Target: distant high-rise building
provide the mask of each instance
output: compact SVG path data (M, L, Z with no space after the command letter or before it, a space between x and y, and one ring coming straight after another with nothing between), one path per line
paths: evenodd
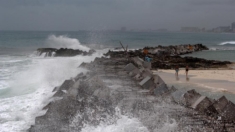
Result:
M232 32L233 31L235 31L235 23L234 21L231 25Z
M230 26L221 26L216 28L215 27L214 32L222 33L220 32L227 32L231 31L230 28Z

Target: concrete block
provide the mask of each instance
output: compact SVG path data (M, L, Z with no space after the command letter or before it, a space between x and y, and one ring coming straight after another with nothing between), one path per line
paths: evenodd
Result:
M81 67L85 68L87 64L88 63L82 62L84 63L81 63L79 67Z
M171 92L173 92L177 91L177 87L176 89L173 85L169 90Z
M142 58L137 57L133 57L132 59L134 63L138 65L139 67L143 67L144 60L140 59Z
M202 96L200 97L193 103L191 107L194 109L195 109L200 102L206 98L206 96Z
M154 83L157 84L165 83L161 77L157 75L153 75Z
M139 75L141 74L138 74L133 77L135 80L142 80L143 78Z
M225 107L229 102L229 100L226 100L228 99L224 96L223 96L216 101L215 102L213 105L218 112L221 113L222 113Z
M204 113L209 116L218 115L218 113L214 106L213 105L212 100L205 96L201 96L191 105L191 109L192 108L201 113Z
M98 58L97 56L94 60L94 63L97 64L101 64L104 59L102 58Z
M77 94L79 86L80 85L80 81L76 81L72 87L68 90L69 95L74 97L75 99L76 97L78 93Z
M140 76L140 74L138 74L134 76L134 79L138 79Z
M174 91L176 92L171 93L171 95L174 101L179 104L184 105L186 105L186 100L185 102L184 94L188 91L185 89L182 89L178 90Z
M152 71L148 69L145 69L142 73L142 75L140 75L144 78L148 76L151 77L153 76L153 75Z
M148 62L144 61L143 63L143 67L149 69L153 68L151 66L151 62Z
M134 76L138 74L140 74L139 68L138 70L137 68L133 70L128 74L133 77Z
M157 86L154 90L154 93L156 96L161 95L169 91L169 90L166 84L164 83L162 83L158 85Z
M52 96L55 97L61 97L65 95L65 93L61 90L60 90L56 91L56 93Z
M139 84L145 89L151 89L149 88L155 85L151 77L149 76L145 77Z
M58 90L68 90L74 83L74 81L72 80L65 80L63 84L62 84Z
M188 91L184 94L184 97L186 102L186 106L190 107L191 106L192 106L194 102L197 102L195 101L201 97L202 96L193 89Z
M224 108L223 112L221 113L222 117L226 120L233 121L235 121L235 111L234 113L235 109L235 104L230 101L228 103Z
M134 70L138 68L131 63L127 64L129 65L126 65L124 69L129 72L133 71Z

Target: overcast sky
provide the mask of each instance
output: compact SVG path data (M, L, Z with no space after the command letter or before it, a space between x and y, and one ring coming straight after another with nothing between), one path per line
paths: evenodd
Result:
M235 0L0 0L0 30L98 30L119 29L124 26L128 29L153 29L166 28L170 30L179 30L183 26L191 26L203 28L204 26L206 29L221 26L230 26L232 22L235 22Z

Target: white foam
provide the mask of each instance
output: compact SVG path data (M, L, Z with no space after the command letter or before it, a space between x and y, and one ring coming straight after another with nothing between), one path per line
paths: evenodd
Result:
M85 70L77 67L83 62L88 62L93 61L95 57L101 57L106 50L100 50L95 53L91 56L86 56L64 57L56 57L48 58L34 57L29 59L32 61L27 61L23 66L19 68L19 65L13 67L15 71L11 73L10 79L5 80L9 86L7 89L8 90L0 99L0 132L11 132L26 131L34 122L35 117L43 113L42 109L49 101L52 95L52 91L54 87L62 84L64 80L69 79L76 76L79 72L84 72ZM18 66L18 70L16 67Z
M104 122L100 124L100 125L96 127L88 125L87 125L80 131L83 132L149 132L147 128L136 118L131 118L121 114L120 109L116 107L115 109L116 111L116 116L119 117L116 122L116 123L113 124L109 124Z
M156 132L171 132L176 131L178 127L178 123L173 119L169 119L167 116L167 120L166 120L161 128L157 128L153 131Z
M235 41L225 41L227 42L223 42L217 45L229 45L227 44L231 45L234 45L235 43Z
M148 129L144 126L143 125L138 119L134 118L128 118L127 116L123 116L119 119L118 119L116 123L111 125L102 124L96 127L91 126L87 126L81 130L83 131L81 132L148 132Z
M47 40L46 42L48 45L49 46L52 48L66 48L79 49L84 51L88 51L91 49L81 44L78 39L74 38L70 38L66 36L62 35L58 36L52 35L50 35Z

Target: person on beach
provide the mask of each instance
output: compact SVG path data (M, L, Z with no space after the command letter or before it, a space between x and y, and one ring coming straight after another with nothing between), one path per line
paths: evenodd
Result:
M176 73L175 74L178 79L179 66L177 65L176 65L175 70Z
M185 69L186 77L187 78L188 78L188 74L189 68L187 64Z

